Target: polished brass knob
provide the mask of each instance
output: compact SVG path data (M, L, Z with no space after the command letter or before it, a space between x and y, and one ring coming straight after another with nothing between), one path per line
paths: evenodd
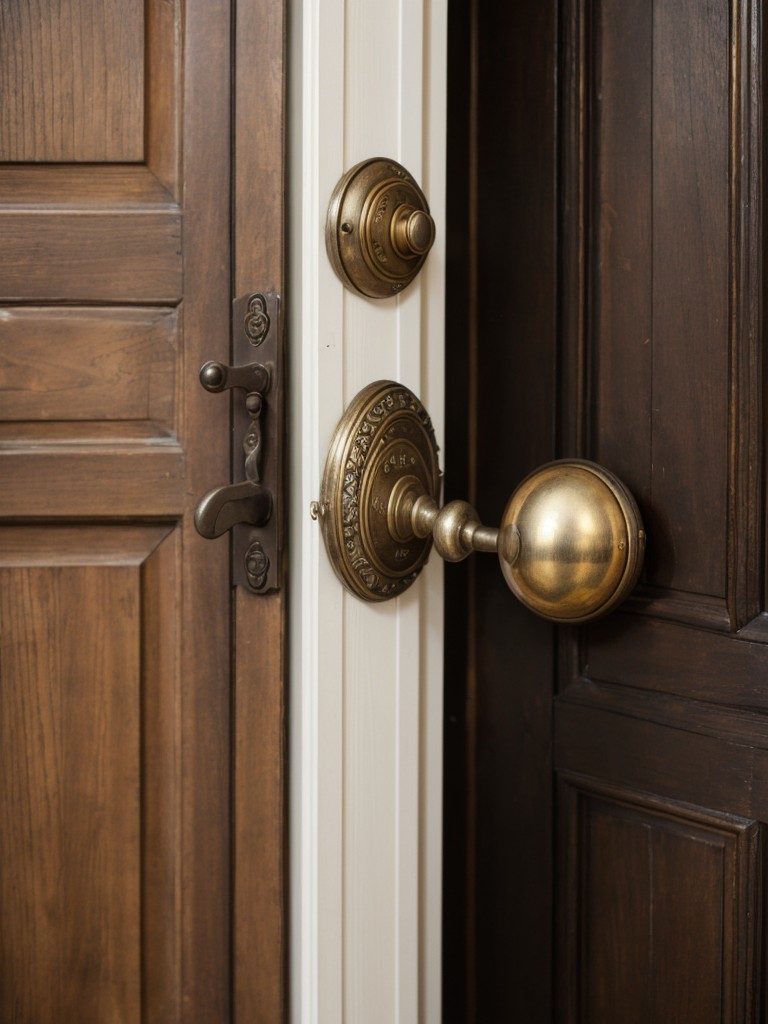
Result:
M435 226L424 194L405 168L394 160L376 158L358 163L340 179L331 197L326 224L326 247L331 264L342 282L353 291L371 298L386 298L400 292L416 277L434 241Z
M497 552L504 577L512 592L530 609L551 621L575 624L598 618L616 607L634 589L642 564L646 539L640 515L631 493L610 471L584 460L564 460L547 464L531 473L512 493L498 529L482 525L475 510L465 501L453 501L441 508L438 503L439 479L436 443L429 418L415 394L392 381L380 381L363 390L352 403L339 424L328 455L318 508L324 539L334 570L347 588L365 600L383 600L400 594L413 582L428 556L431 543L444 560L458 562L474 551Z

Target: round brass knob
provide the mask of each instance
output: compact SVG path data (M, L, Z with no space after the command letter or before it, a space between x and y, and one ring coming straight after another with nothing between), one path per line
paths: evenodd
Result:
M502 535L512 527L519 536L518 550L511 559L500 546L499 559L503 575L512 592L531 610L552 621L578 623L600 617L616 607L634 588L642 565L645 537L639 512L633 497L617 477L594 463L576 460L553 462L535 470L516 488L505 509L500 528Z
M318 509L326 547L335 571L348 590L367 600L384 600L397 595L412 584L427 559L431 543L446 561L460 561L474 551L497 552L503 575L511 590L529 609L552 621L571 624L586 622L606 614L627 597L637 582L644 554L645 534L634 498L618 478L602 467L580 459L552 462L534 471L516 488L507 505L499 529L483 526L471 504L455 500L440 508L438 451L429 417L414 393L393 381L381 381L368 386L353 401L338 426L327 459Z
M435 233L434 223L430 215L424 211L405 204L397 209L392 220L392 241L394 249L405 259L413 259L426 254L433 244Z
M343 283L352 290L371 298L386 298L400 292L416 277L434 241L435 226L424 194L403 166L395 161L376 157L356 165L341 178L332 195L326 223L326 249L333 268Z

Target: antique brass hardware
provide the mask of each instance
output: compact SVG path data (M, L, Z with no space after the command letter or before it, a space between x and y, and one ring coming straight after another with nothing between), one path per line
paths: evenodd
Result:
M359 392L341 419L329 449L319 501L312 512L320 521L327 552L338 578L355 595L369 601L386 600L403 592L415 579L427 559L432 542L443 559L458 562L474 551L497 552L504 577L511 590L529 609L554 622L577 624L603 616L627 597L638 579L646 541L640 515L630 491L611 473L592 462L568 459L544 465L525 478L509 499L499 528L483 527L474 509L466 502L454 501L441 508L438 503L440 480L434 431L425 409L412 391L392 381L379 381Z
M435 228L425 196L408 172L397 162L383 158L374 158L359 163L345 174L338 183L331 198L326 223L326 250L335 271L347 288L372 298L387 298L405 288L417 275L434 241Z
M272 291L244 296L234 302L233 353L236 365L229 366L216 361L207 361L200 370L200 384L212 394L231 389L245 390L245 400L233 404L233 438L242 437L241 452L232 454L234 482L214 488L199 502L195 514L195 527L204 538L213 539L232 529L233 581L258 594L280 586L280 558L282 546L282 514L280 498L282 427L282 344L279 313L279 296ZM252 361L256 348L262 361Z

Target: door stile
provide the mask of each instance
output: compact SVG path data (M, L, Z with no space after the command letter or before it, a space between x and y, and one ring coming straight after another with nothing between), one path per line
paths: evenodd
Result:
M182 417L187 464L187 496L182 542L185 578L190 581L181 597L181 734L182 818L181 823L182 985L179 1018L203 1022L230 1018L230 781L228 772L230 740L230 665L220 655L231 648L227 540L210 543L197 536L192 517L196 499L229 476L229 436L226 402L215 402L195 381L198 369L207 358L227 360L229 348L229 204L210 202L210 195L228 195L230 186L229 147L229 84L227 75L210 76L200 72L210 61L211 48L228 50L230 31L228 0L191 0L185 11L185 73L183 111L185 244L184 359L181 373ZM210 141L217 134L219 145Z
M285 1021L286 1010L287 947L286 942L287 882L285 867L286 835L286 752L285 719L287 582L283 573L280 589L254 596L241 586L234 589L232 800L233 810L232 946L233 950L233 1012L235 1021ZM285 155L286 90L285 86L286 0L234 0L232 49L234 54L233 121L232 299L263 289L276 291L282 298L283 316L285 309L284 251L286 166ZM283 488L288 481L283 466Z

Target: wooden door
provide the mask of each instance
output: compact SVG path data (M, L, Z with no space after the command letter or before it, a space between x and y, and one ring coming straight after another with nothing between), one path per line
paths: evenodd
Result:
M282 595L255 597L231 589L227 540L203 541L191 524L195 502L209 489L230 479L229 401L201 390L196 375L204 359L228 361L232 296L282 285L282 108L283 16L280 0L227 1L48 0L0 5L0 553L0 1019L11 1022L280 1021L283 1001Z
M497 521L506 496L524 473L554 456L582 456L601 462L625 480L637 498L649 532L646 567L636 595L605 621L582 629L551 628L517 607L492 566L480 560L449 584L469 624L448 694L449 835L470 837L447 862L446 909L455 893L458 924L448 928L446 990L454 995L458 1021L739 1022L763 1019L765 1008L764 846L768 807L765 406L763 314L765 68L761 6L751 0L566 0L530 11L492 11L474 2L464 7L464 36L471 41L463 111L472 160L454 185L454 210L468 200L469 256L459 266L471 282L466 356L458 343L455 388L470 409L465 481L459 460L451 491L466 486L487 521Z

